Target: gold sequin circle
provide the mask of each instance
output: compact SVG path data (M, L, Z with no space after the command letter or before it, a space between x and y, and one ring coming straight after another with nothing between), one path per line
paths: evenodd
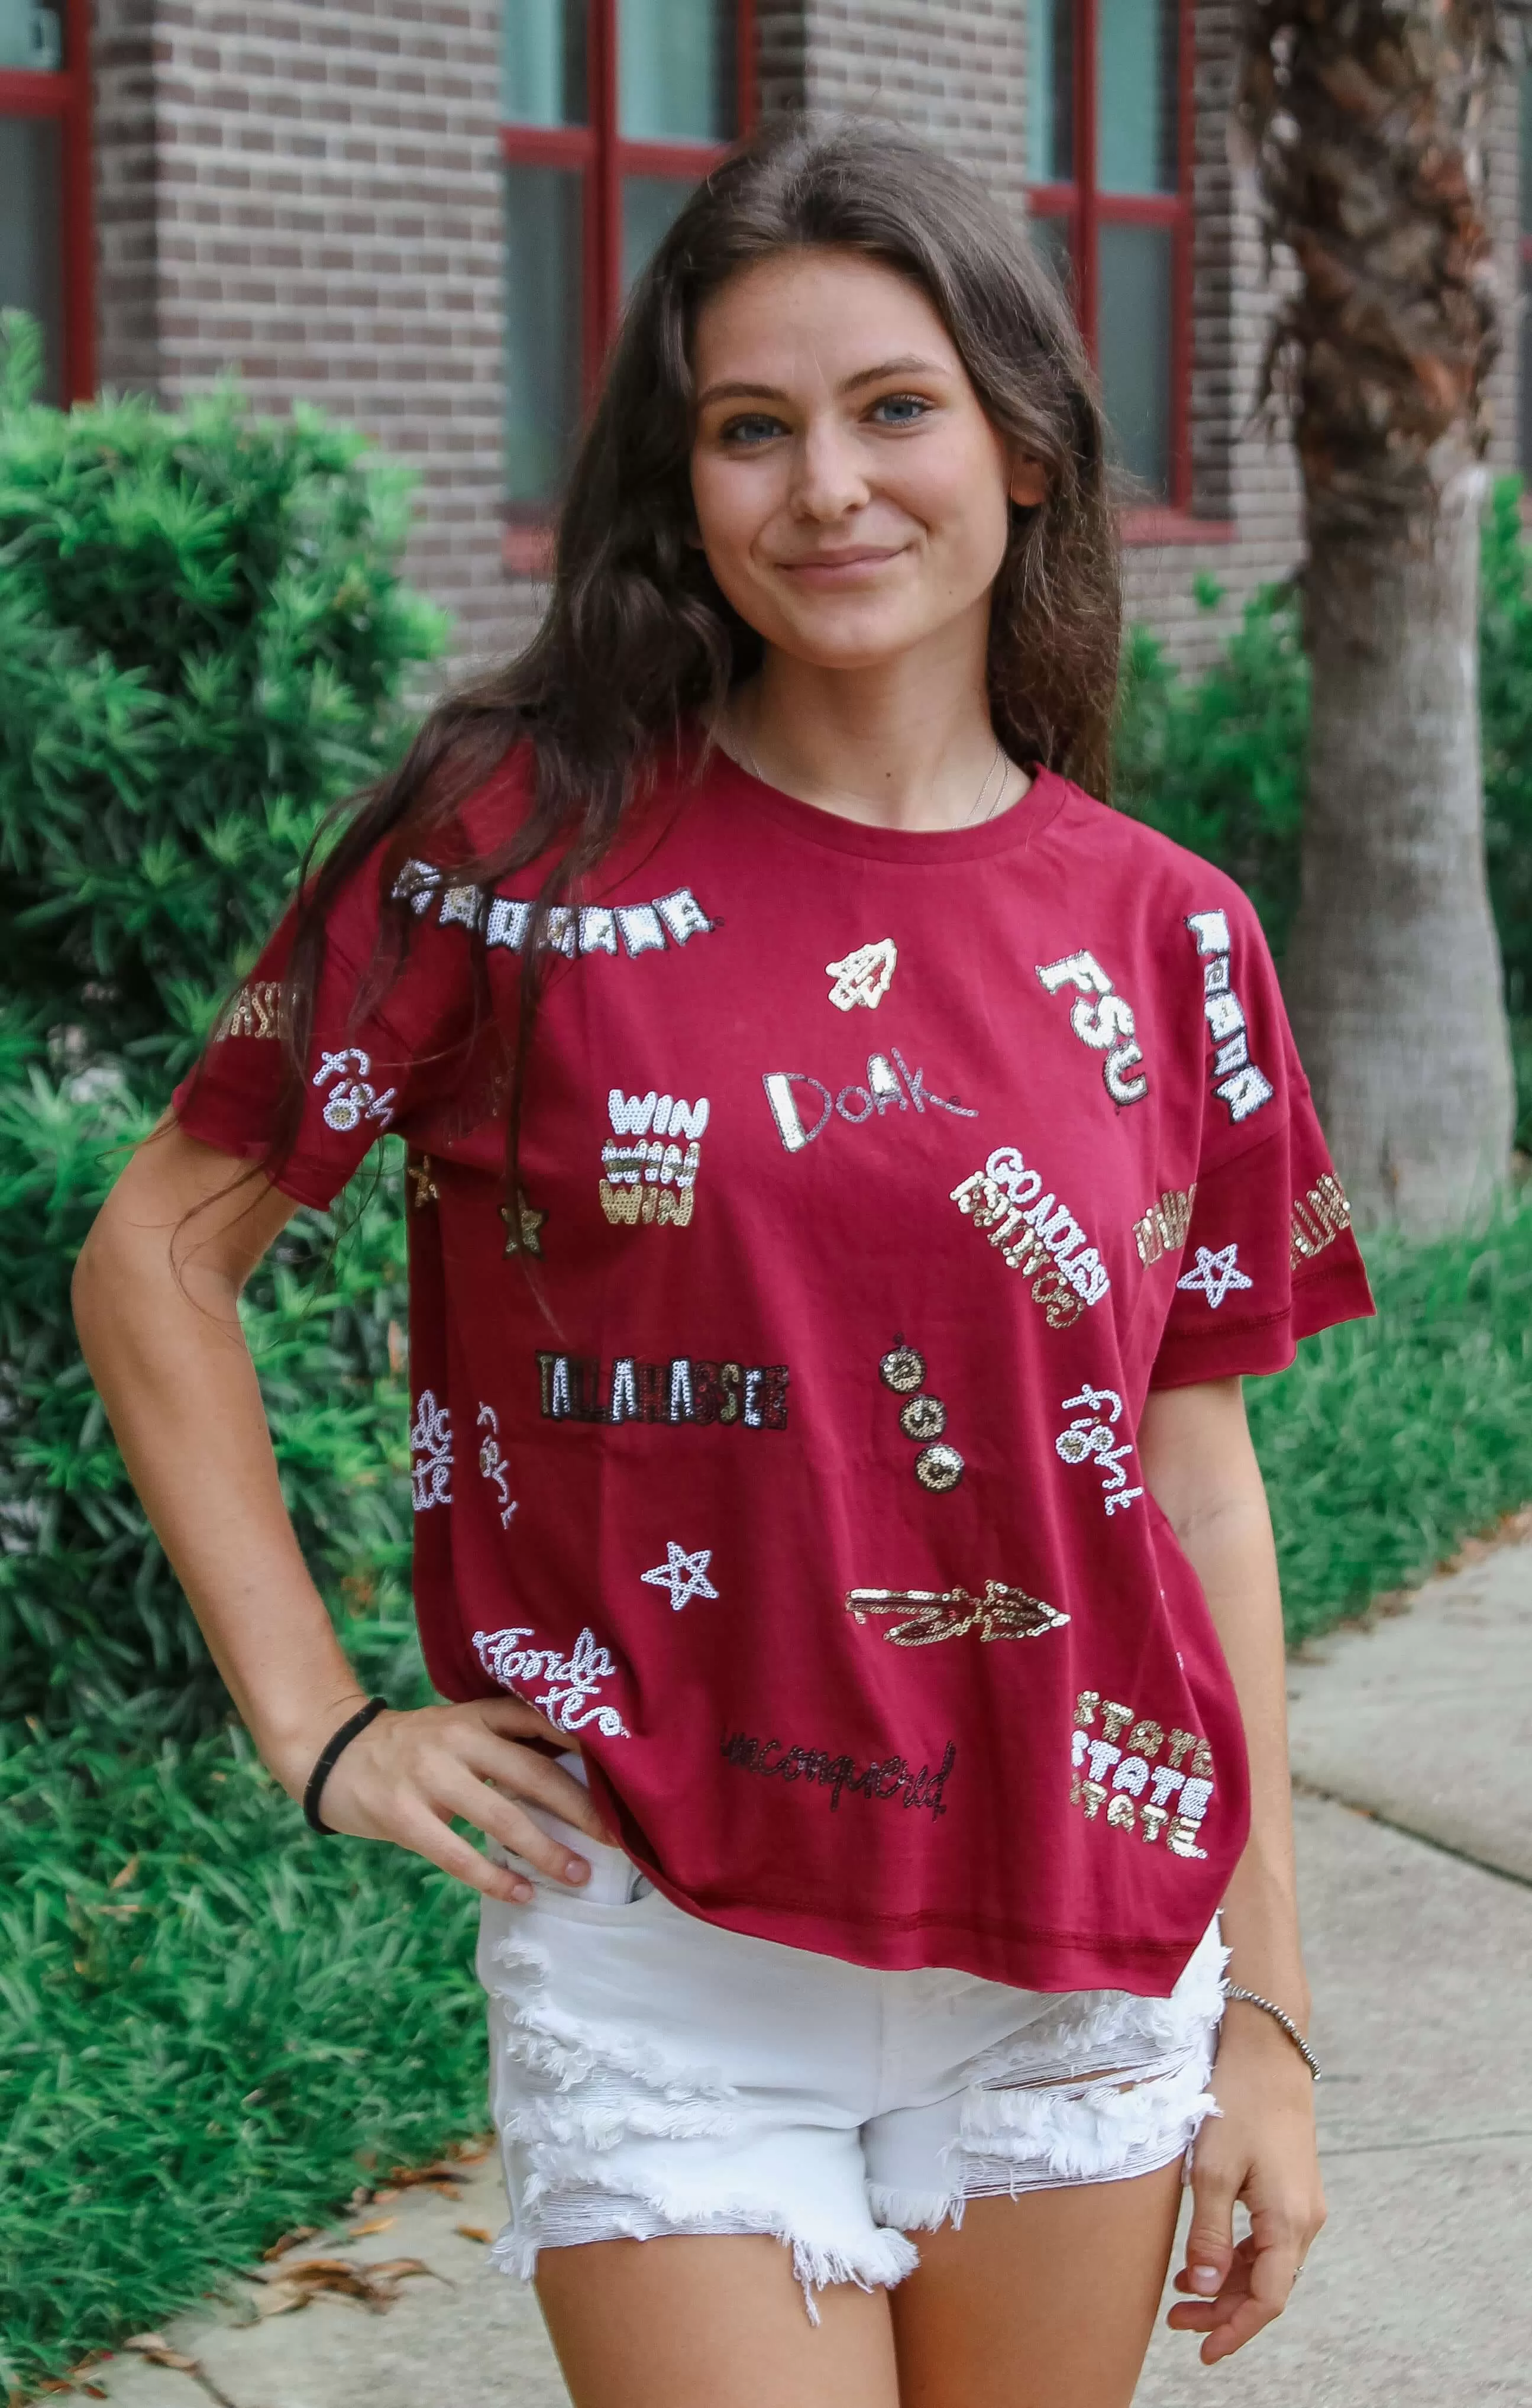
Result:
M935 1396L920 1394L909 1398L899 1412L900 1426L906 1437L919 1443L941 1438L946 1426L946 1408Z
M907 1395L919 1388L925 1376L926 1366L923 1357L915 1349L899 1343L881 1359L880 1366L881 1376L885 1384L896 1393Z
M952 1446L944 1443L926 1446L916 1458L914 1468L916 1477L923 1486L935 1493L943 1493L957 1485L965 1469L962 1456Z

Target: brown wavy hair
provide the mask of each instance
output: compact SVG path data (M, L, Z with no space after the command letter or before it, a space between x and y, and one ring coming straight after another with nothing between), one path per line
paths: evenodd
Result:
M1118 550L1095 382L1065 295L1024 234L977 179L898 127L861 119L822 124L795 118L771 124L730 152L689 198L636 285L569 473L554 538L550 602L535 640L504 668L452 694L432 711L398 770L356 799L300 892L285 999L289 1078L267 1165L281 1162L295 1138L328 911L340 890L376 853L384 922L365 996L376 1002L403 967L413 916L393 886L411 856L451 868L452 883L490 886L552 851L523 958L517 1026L504 1033L509 1096L508 1194L517 1195L520 1096L547 953L539 941L550 906L584 892L653 768L710 720L762 658L762 641L723 597L695 540L689 467L694 430L693 337L700 309L734 275L787 252L824 249L873 259L914 282L941 317L991 424L1046 473L1047 500L1011 509L1009 542L993 590L987 682L995 730L1013 758L1042 763L1105 796L1121 618ZM459 808L520 743L530 747L529 805L490 851L465 851ZM481 930L472 953L480 1020L490 1008Z

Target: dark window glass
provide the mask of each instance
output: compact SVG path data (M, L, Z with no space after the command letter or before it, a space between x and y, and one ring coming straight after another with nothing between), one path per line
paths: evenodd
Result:
M736 12L733 0L620 0L618 18L620 132L629 140L720 142L730 139L737 130Z
M1103 194L1174 194L1178 181L1179 0L1097 0L1097 187Z
M629 290L694 189L684 181L668 178L628 176L623 182L623 281L624 293Z
M581 362L581 178L574 171L512 164L507 170L506 334L507 491L510 502L525 505L545 503L555 495L579 417Z
M44 397L54 402L63 400L63 304L60 231L61 209L60 128L55 119L0 119L0 307L23 308L42 323L46 364Z
M1167 226L1102 222L1098 229L1098 355L1103 397L1122 468L1140 486L1162 497L1168 492L1171 358L1172 233Z
M1074 277L1070 245L1070 221L1064 215L1042 216L1034 213L1028 218L1027 226L1034 248L1041 253L1067 294L1073 295Z
M585 123L587 117L586 0L505 0L502 23L501 107L506 122L545 127Z
M1027 177L1036 184L1068 183L1074 176L1073 72L1073 0L1029 0L1027 24Z

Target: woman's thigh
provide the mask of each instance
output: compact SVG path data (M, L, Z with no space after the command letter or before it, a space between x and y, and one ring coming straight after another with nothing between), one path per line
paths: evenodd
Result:
M814 2293L820 2322L810 2322L789 2248L764 2235L674 2235L644 2240L619 2239L545 2250L537 2261L536 2290L575 2408L898 2408L899 2398L887 2292L838 2282Z
M921 2266L889 2295L901 2408L1128 2408L1151 2336L1173 2243L1181 2188L1181 2161L1136 2178L969 2200L960 2228L920 2234Z

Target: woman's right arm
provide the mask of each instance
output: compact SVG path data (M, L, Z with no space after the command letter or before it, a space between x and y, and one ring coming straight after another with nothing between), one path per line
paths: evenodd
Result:
M261 1757L295 1799L326 1742L365 1699L304 1561L283 1501L259 1387L236 1309L242 1286L296 1207L260 1175L242 1178L230 1157L192 1139L170 1118L133 1156L95 1222L75 1268L74 1308L81 1345L131 1477ZM534 1800L597 1840L609 1839L584 1787L537 1750L516 1744L516 1735L568 1742L528 1705L509 1698L381 1714L344 1750L324 1785L322 1813L332 1828L408 1846L480 1891L517 1901L532 1895L523 1879L492 1863L450 1828L459 1815L556 1879L582 1881L589 1870L517 1806L518 1796Z

